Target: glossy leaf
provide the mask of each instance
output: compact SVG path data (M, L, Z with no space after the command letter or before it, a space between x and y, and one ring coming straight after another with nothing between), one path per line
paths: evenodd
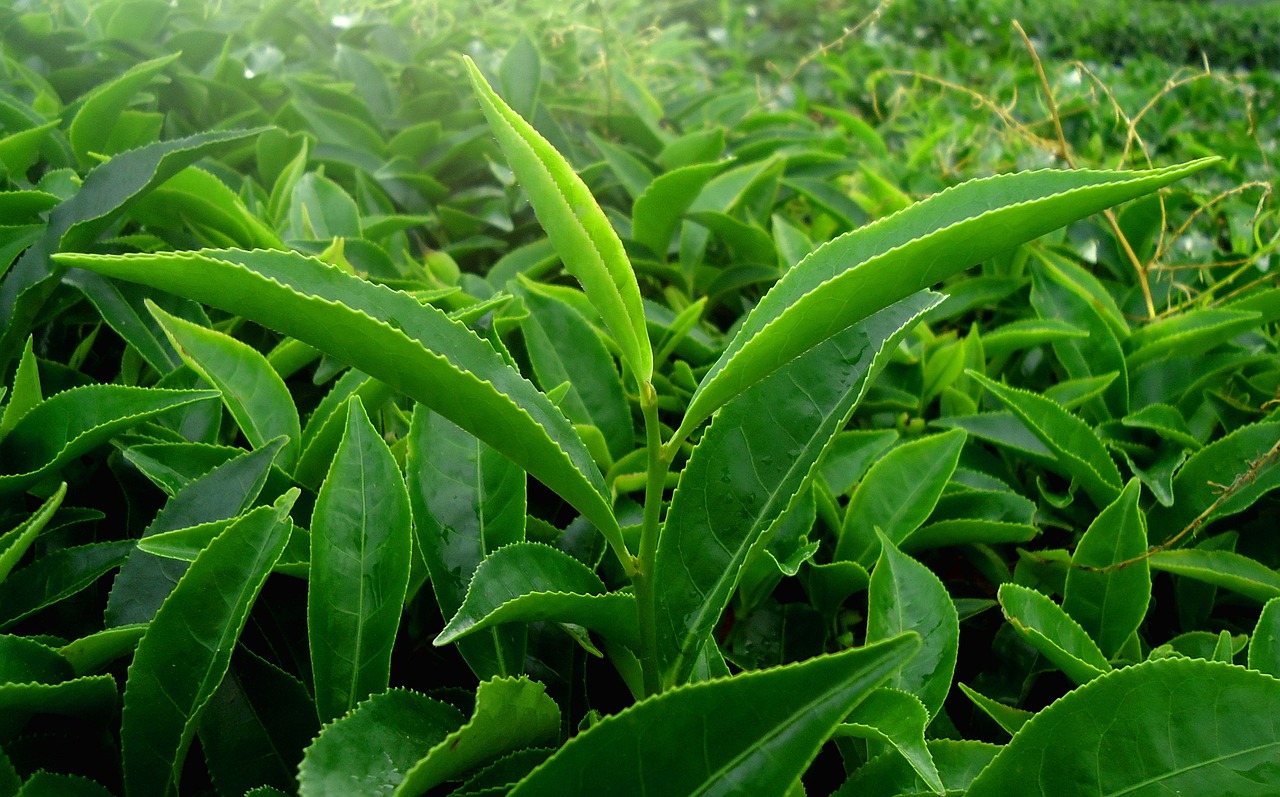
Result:
M1274 458L1266 460L1264 455L1280 440L1280 422L1266 421L1240 427L1191 455L1173 479L1174 504L1170 507L1153 507L1148 519L1152 542L1161 542L1179 533L1213 506L1213 511L1198 522L1201 528L1217 518L1233 514L1249 507L1263 495L1280 485L1280 468ZM1220 503L1222 486L1235 485L1232 494ZM1250 477L1251 466L1256 463L1256 468Z
M916 631L921 637L920 651L890 678L889 685L918 698L932 719L939 712L949 691L957 659L959 643L959 618L951 598L941 580L922 564L898 551L887 537L880 534L881 550L869 582L866 638L869 643L891 638L908 631Z
M221 794L243 794L255 786L269 784L284 790L294 791L296 771L304 750L321 729L310 694L301 681L250 652L242 645L233 656L231 667L202 712L198 727L199 742L212 780Z
M297 410L287 387L262 354L251 347L227 335L171 315L149 301L147 307L163 328L171 343L187 365L220 392L223 402L252 447L256 449L279 436L287 440L280 454L280 467L292 472L299 455L301 428Z
M58 650L59 654L70 663L76 675L92 674L106 664L122 656L132 653L147 628L145 623L106 629L70 642Z
M930 793L928 785L903 757L891 751L869 761L857 770L832 797L919 797ZM938 769L947 794L962 794L1000 750L999 746L983 742L951 739L933 739L927 742L928 751Z
M1053 452L1062 470L1079 483L1097 505L1104 506L1113 503L1120 493L1122 482L1118 468L1094 431L1081 420L1050 399L1025 391L999 384L978 374L971 375L994 395L1023 422L1041 443Z
M387 690L391 655L408 586L412 548L410 503L407 490L391 451L370 421L358 399L349 402L346 431L326 479L317 496L311 523L310 569L307 597L307 625L317 709L323 721L342 715L369 696Z
M53 210L43 236L27 250L0 283L0 365L6 365L29 332L39 311L56 286L65 268L49 260L59 250L84 249L107 229L134 200L182 169L223 146L256 134L262 130L214 132L171 141L157 142L117 155L88 174L78 192Z
M457 426L419 405L415 408L409 438L406 470L418 549L422 552L440 613L451 618L462 605L476 569L486 557L504 546L524 540L526 503L526 476L514 463ZM459 641L459 651L478 676L508 675L524 671L525 633L521 627L494 628L487 637Z
M1280 595L1280 574L1255 559L1227 550L1210 550L1195 548L1160 551L1151 555L1148 560L1152 569L1168 572L1227 589L1262 604Z
M0 586L0 629L5 628L88 587L104 574L124 563L134 548L133 541L117 541L66 548L48 553L11 573Z
M1268 599L1261 612L1250 640L1248 652L1248 667L1254 669L1280 678L1280 597Z
M161 71L178 57L176 53L138 64L119 77L98 87L84 99L70 124L68 135L71 146L82 165L87 165L91 160L91 154L98 153L105 154L105 148L121 115L136 93L153 80Z
M111 792L97 782L81 776L50 772L42 770L33 774L16 793L16 797L112 797Z
M731 343L699 385L676 436L684 437L736 393L837 331L904 297L984 259L1076 219L1155 190L1213 164L1216 159L1204 159L1177 166L1143 172L1113 172L1082 170L1067 172L1029 172L976 180L954 187L821 246L797 266L791 269L752 311Z
M91 385L67 390L50 397L25 414L0 443L0 494L21 491L59 470L63 465L101 445L118 433L144 420L185 405L216 398L218 394L212 391L171 390L113 385Z
M555 741L560 729L560 710L543 685L525 678L485 680L476 688L474 713L469 722L435 745L407 774L395 792L395 797L417 797L442 782L455 779L482 763L514 750Z
M785 796L842 718L913 654L919 643L909 635L875 645L820 657L797 664L684 686L651 697L577 735L510 792L511 797L529 797L609 794L624 797L652 794L748 793L762 797ZM698 750L700 755L686 755L687 750Z
M37 537L49 522L61 504L66 494L67 486L64 481L39 508L21 523L0 535L0 582L4 582L16 565L21 560Z
M1017 632L1077 684L1084 684L1111 670L1111 666L1101 651L1080 625L1047 596L1034 590L1012 583L1004 583L998 589L998 597L1006 618Z
M199 716L227 670L233 649L255 600L286 543L289 527L283 522L298 493L292 490L273 506L254 509L216 539L199 556L158 611L138 645L126 682L121 730L125 784L128 795L176 794L184 757L193 738Z
M690 208L707 182L723 170L725 163L700 163L671 170L655 178L636 199L632 211L632 234L636 241L646 246L661 259L666 256L684 213Z
M790 364L725 406L702 438L681 475L658 544L654 573L659 661L667 686L685 682L697 655L727 607L750 551L763 539L807 484L830 441L848 420L874 374L883 364L878 358L895 345L920 315L939 301L936 294L920 294L876 314Z
M852 560L869 567L879 553L878 528L895 545L899 544L921 525L934 509L956 467L967 436L963 430L954 430L902 444L891 450L872 465L855 490L850 500L835 552L836 560Z
M162 373L168 373L181 365L182 361L166 337L162 329L143 304L146 299L163 302L170 312L180 313L179 304L186 305L188 321L196 315L189 309L197 307L194 303L172 297L139 285L117 282L92 272L74 269L64 276L63 281L79 289L98 311L104 321L133 347L151 367Z
M1128 371L1115 321L1102 307L1088 284L1092 277L1074 264L1046 254L1037 253L1031 260L1032 287L1031 304L1042 319L1060 321L1075 329L1087 332L1085 336L1056 338L1051 343L1053 352L1070 377L1081 378L1113 373L1118 376L1104 388L1102 399L1103 417L1121 417L1127 413L1129 405L1129 388Z
M430 750L463 725L465 718L458 709L448 704L408 690L394 689L371 697L344 716L326 726L305 752L298 773L299 797L349 797L356 794L393 794L411 768Z
M634 449L635 439L630 408L613 359L590 325L570 306L529 290L522 297L530 316L522 322L526 345L532 366L540 384L548 390L568 381L569 392L559 405L569 419L575 423L595 425L604 434L611 456L618 459Z
M143 539L163 533L236 517L253 505L266 482L271 464L285 440L281 440L252 452L246 452L191 482L170 499L143 532ZM107 625L122 625L149 621L186 571L187 563L157 557L142 551L135 551L116 576L105 612Z
M570 274L579 280L622 351L623 360L638 381L647 382L652 374L652 356L638 284L620 240L583 181L547 140L497 96L469 57L466 62L474 89L490 125L540 221Z
M1033 716L1034 712L1023 710L992 699L981 694L962 683L958 683L958 687L972 702L1003 729L1012 736Z
M1145 518L1139 506L1141 490L1137 480L1130 480L1118 498L1098 515L1077 544L1067 575L1062 607L1097 643L1105 657L1111 659L1138 628L1146 614L1151 595L1150 567L1146 558L1147 542ZM1123 567L1107 570L1123 562L1129 563Z
M634 597L624 593L606 593L605 585L591 569L566 553L539 543L516 543L502 548L487 557L476 570L461 607L435 639L434 645L444 645L464 635L505 622L548 620L575 624L598 632L635 649L640 648Z
M1062 697L1027 722L970 787L966 797L1058 795L1063 784L1087 793L1120 795L1199 794L1265 795L1280 781L1280 729L1274 719L1280 715L1280 680L1240 667L1191 659L1165 659L1113 671ZM1124 766L1115 766L1117 756L1123 756Z
M944 785L926 745L925 730L930 718L923 704L914 695L891 688L881 688L874 691L856 707L846 721L837 728L836 735L854 736L888 743L903 756L934 793L943 795Z
M308 343L415 398L499 450L575 506L599 528L624 563L630 562L599 473L571 425L551 403L513 370L490 345L440 311L409 296L364 281L300 255L283 252L239 252L230 251L113 257L65 256L67 262L113 276L141 282L236 312Z

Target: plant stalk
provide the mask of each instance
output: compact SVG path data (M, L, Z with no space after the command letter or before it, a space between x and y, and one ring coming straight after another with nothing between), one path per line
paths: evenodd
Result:
M670 462L663 454L657 408L657 393L650 382L640 384L640 402L645 425L648 456L644 508L636 572L633 577L642 649L640 653L645 694L656 694L661 688L657 650L656 611L653 575L659 536L663 491Z

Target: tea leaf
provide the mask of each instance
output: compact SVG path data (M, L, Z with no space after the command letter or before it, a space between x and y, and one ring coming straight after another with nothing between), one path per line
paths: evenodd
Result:
M903 301L847 329L761 382L725 406L702 438L681 475L658 544L654 572L659 653L666 685L684 683L697 656L727 606L749 555L799 495L835 434L844 426L866 390L870 377L884 365L880 359L939 298L928 292Z
M287 387L262 354L251 347L227 335L171 315L148 301L147 308L160 324L171 343L187 365L220 392L223 402L253 448L258 448L279 436L287 440L280 454L280 467L291 472L297 462L300 447L301 429L298 413Z
M66 494L67 486L64 481L54 493L29 517L17 526L0 535L0 583L4 581L51 519L61 504Z
M564 552L539 543L515 543L499 549L485 558L475 572L461 607L436 638L434 644L439 647L463 636L500 623L550 620L583 626L635 649L640 648L634 597L624 593L607 593L604 583L588 567Z
M967 438L964 430L954 430L902 444L891 450L871 466L851 497L834 555L836 560L852 560L869 567L879 553L878 528L895 545L899 544L921 525L933 510L958 463L961 450Z
M1084 684L1111 670L1111 666L1096 644L1074 619L1047 596L1037 591L1012 583L1005 583L999 587L998 598L1007 619L1018 633L1077 684Z
M1034 712L1026 711L989 698L975 691L963 683L958 683L958 687L970 700L1003 729L1012 736L1033 716Z
M1141 491L1137 480L1130 480L1115 502L1103 509L1078 542L1067 575L1062 607L1097 643L1106 658L1114 657L1145 617L1151 596L1150 566L1146 558L1147 540L1145 518L1138 504ZM1126 566L1107 570L1123 562Z
M914 695L891 688L883 687L874 691L856 707L844 723L837 727L836 736L854 736L888 743L903 756L934 793L944 794L944 786L925 742L925 730L930 718L928 710Z
M317 709L323 722L341 715L370 695L385 691L388 686L391 654L408 585L412 549L410 499L394 457L356 398L349 401L346 430L328 475L317 496L311 523L310 565L307 598L307 625Z
M482 763L514 750L555 741L560 729L560 709L546 693L544 685L524 678L504 678L481 682L476 690L474 711L471 720L435 745L407 774L395 792L395 797L417 797L443 781L455 779Z
M117 78L94 89L81 103L69 126L68 139L77 158L83 166L92 162L92 153L106 154L106 148L121 115L136 93L151 82L161 71L179 57L178 52L170 55L139 63Z
M437 309L398 292L372 284L295 253L212 251L118 256L60 255L60 261L160 288L236 312L313 345L418 400L497 449L574 505L602 532L626 566L631 562L598 471L571 425L557 409L514 370L484 341Z
M1231 590L1260 604L1280 595L1280 573L1249 557L1226 550L1210 550L1196 548L1160 551L1150 556L1148 560L1153 569L1172 573Z
M395 689L368 698L349 713L326 726L306 750L298 772L299 797L348 797L355 794L391 794L404 780L406 774L426 753L463 725L465 719L458 708L409 690Z
M968 797L1052 795L1063 785L1097 794L1265 794L1280 777L1280 731L1273 720L1280 710L1280 680L1240 667L1191 659L1173 658L1127 667L1101 676L1061 698L1028 721L968 789ZM1123 749L1125 766L1117 766L1110 758Z
M170 531L198 526L215 521L234 519L253 505L266 482L272 462L284 442L282 438L255 451L246 452L191 482L169 500L143 532L144 538ZM142 551L135 551L116 576L105 612L107 625L119 625L149 621L189 567L186 563L157 557Z
M1248 654L1248 665L1250 669L1258 670L1280 679L1280 597L1268 599L1261 612L1250 640Z
M1129 172L1088 171L1019 173L972 181L949 189L900 212L848 233L822 246L785 274L748 316L736 336L700 384L675 437L682 439L731 397L822 340L895 301L1004 250L1107 207L1146 194L1217 162L1213 157L1163 169Z
M415 408L409 436L406 475L409 487L417 545L425 561L432 589L443 617L452 617L461 608L474 574L486 557L504 546L525 539L526 475L511 461L450 422L419 405ZM525 658L525 633L521 627L494 628L488 636L459 640L458 650L480 678L522 672Z
M185 755L194 735L199 716L227 670L233 650L251 608L273 565L284 549L289 529L284 521L298 493L292 490L273 505L253 510L219 536L200 554L158 611L138 645L126 682L121 730L125 784L128 795L155 795L176 793Z
M11 573L0 585L0 629L5 628L88 587L104 574L124 563L134 548L133 541L118 541L65 548L45 554L33 562Z
M959 642L959 617L945 586L928 568L897 550L885 535L880 534L881 549L878 560L871 574L868 593L867 642L871 643L913 630L921 635L920 651L890 678L889 685L919 698L931 719L939 712L949 691L957 659Z
M929 793L929 786L905 758L892 750L873 759L858 769L832 797L921 797ZM927 749L935 764L948 794L962 794L1000 750L999 746L982 742L948 739L932 739L927 742Z
M1180 532L1212 507L1214 511L1197 522L1201 528L1217 518L1243 511L1265 494L1280 485L1280 467L1262 458L1280 439L1280 423L1268 421L1239 427L1191 455L1173 479L1174 504L1170 507L1153 507L1148 518L1150 528L1156 530L1152 542L1162 542ZM1226 488L1231 488L1231 495L1217 504Z
M849 711L913 654L919 643L909 634L881 643L770 670L745 672L735 677L683 686L646 699L577 735L511 791L511 797L524 797L608 794L625 797L653 794L695 794L736 789L759 795L785 795L824 742ZM685 749L699 750L699 755L681 755L669 742L678 738Z
M1025 391L998 384L979 374L971 373L972 377L992 393L1013 412L1042 443L1053 452L1062 470L1079 483L1097 505L1106 506L1115 501L1121 491L1122 480L1118 469L1095 432L1081 420L1050 399Z
M568 305L529 290L522 297L530 316L521 323L531 363L540 384L549 389L566 382L570 383L569 393L559 405L569 419L576 423L593 425L604 434L611 457L618 458L634 449L635 439L631 413L615 363L598 336L581 316Z
M131 202L185 167L225 145L258 134L261 129L209 133L171 141L153 143L118 155L88 174L78 192L51 211L49 224L41 238L27 250L0 284L0 366L7 366L21 340L26 338L39 311L56 286L65 269L49 259L57 251L82 249L93 243L128 207Z
M171 390L113 385L92 385L65 390L47 399L26 413L0 443L0 495L23 490L58 471L61 467L105 442L120 432L146 419L194 402L211 400L219 395L212 391Z
M632 213L632 236L660 258L665 258L684 214L692 205L707 182L721 172L729 161L714 163L701 163L670 170L652 180L634 202Z
M638 284L620 240L581 178L547 140L497 96L470 58L465 59L476 95L493 130L542 225L568 272L578 279L622 351L624 361L640 383L648 382L652 375L652 356Z

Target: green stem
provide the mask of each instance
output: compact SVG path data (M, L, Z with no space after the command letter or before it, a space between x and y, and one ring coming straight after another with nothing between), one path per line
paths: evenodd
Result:
M637 570L633 577L642 647L640 655L645 693L654 695L661 689L657 649L656 610L653 574L660 531L660 521L663 493L670 462L663 454L657 408L657 394L651 383L645 382L640 387L640 402L645 424L648 459L643 520L641 531Z

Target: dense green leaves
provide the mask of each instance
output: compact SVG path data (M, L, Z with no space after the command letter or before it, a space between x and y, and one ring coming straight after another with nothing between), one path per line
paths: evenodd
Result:
M1103 510L1089 527L1077 545L1067 575L1062 608L1074 618L1096 642L1106 657L1114 656L1138 627L1146 613L1151 591L1150 567L1145 555L1147 548L1145 519L1139 507L1140 488L1136 479L1128 484L1114 503Z
M673 684L686 681L696 656L726 607L747 556L800 492L831 439L851 414L876 369L881 352L891 347L923 312L936 303L936 297L924 294L901 302L844 331L810 354L799 358L743 394L721 410L685 468L671 504L657 552L656 565L659 649L666 682ZM844 368L831 369L831 362L843 362ZM805 392L797 396L798 385L805 386Z
M121 736L126 788L132 796L176 793L185 755L194 736L198 717L226 672L233 650L265 579L286 545L290 529L284 519L298 493L289 493L272 507L262 507L249 513L217 537L196 560L150 622L130 666L124 701Z
M890 539L880 534L881 550L869 582L867 634L868 643L894 637L907 631L914 631L921 636L921 648L914 657L892 676L889 684L920 699L931 719L939 712L949 691L958 653L959 639L959 616L945 587L939 579L923 565L895 549Z
M889 5L870 28L855 3L800 15L785 4L533 1L422 13L393 2L321 14L317 4L82 0L0 8L0 412L0 794L480 795L600 793L922 795L980 793L1274 792L1275 611L1280 299L1272 265L1280 232L1268 147L1277 132L1276 71L1256 58L1239 70L1181 71L1116 43L1150 11L1139 2L1106 31L1105 59L1064 51L1047 18L1086 30L1110 9L1041 0ZM1161 47L1219 53L1163 12ZM1031 41L1010 39L1016 10Z

